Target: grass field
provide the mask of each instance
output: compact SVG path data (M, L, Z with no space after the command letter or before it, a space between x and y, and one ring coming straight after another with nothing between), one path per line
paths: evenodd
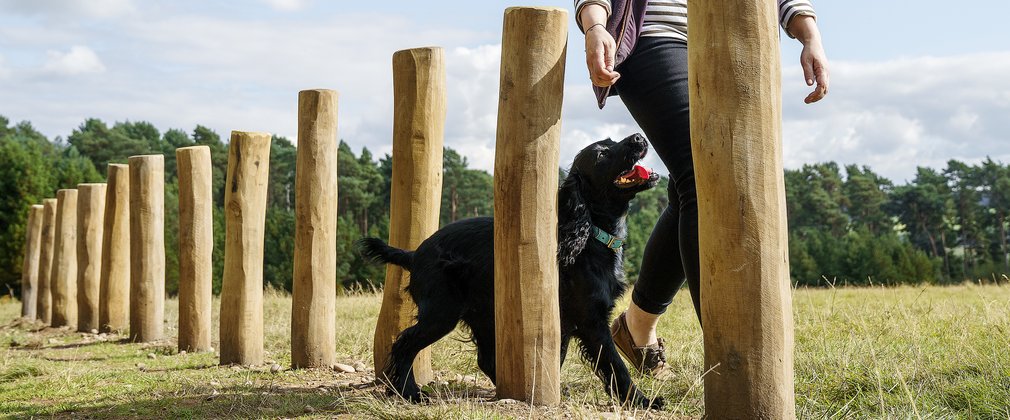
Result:
M0 415L0 417L56 416L170 418L230 417L245 418L309 417L448 418L623 418L689 418L702 416L702 335L684 294L679 296L661 324L660 335L667 338L670 371L660 379L638 378L645 391L666 397L668 408L662 412L623 411L612 403L586 365L572 353L562 372L563 403L560 407L538 408L515 402L494 401L492 384L478 372L472 348L458 331L435 345L433 357L437 380L430 388L436 401L425 405L411 405L386 396L372 384L373 372L340 373L329 370L289 370L290 297L281 293L266 292L266 358L285 369L271 373L271 364L249 368L218 366L213 353L178 354L174 346L177 300L167 302L166 334L173 339L157 344L126 344L121 336L101 337L18 322L19 302L0 301ZM801 289L794 292L796 331L796 401L798 418L1010 418L1010 286L966 285L957 287ZM360 294L338 298L338 359L345 364L370 366L373 323L378 313L380 297L374 294Z

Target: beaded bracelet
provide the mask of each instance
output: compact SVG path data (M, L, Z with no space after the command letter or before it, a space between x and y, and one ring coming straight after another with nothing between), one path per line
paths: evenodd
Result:
M592 25L584 31L584 34L588 34L589 31L595 27L598 26L604 27L605 30L605 25L602 23L596 23Z

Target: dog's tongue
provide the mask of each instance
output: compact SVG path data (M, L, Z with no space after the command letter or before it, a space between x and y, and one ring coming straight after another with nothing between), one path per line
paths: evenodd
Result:
M630 180L639 179L648 179L650 174L649 170L639 165L635 165L632 169L623 175L622 177Z

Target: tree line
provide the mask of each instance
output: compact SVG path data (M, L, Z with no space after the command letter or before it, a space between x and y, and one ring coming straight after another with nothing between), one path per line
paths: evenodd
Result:
M844 171L835 163L816 164L785 172L789 226L791 280L800 285L899 283L948 283L980 278L1002 280L1010 270L1007 230L1010 205L1010 168L990 159L975 166L952 160L943 171L919 167L917 177L906 185L896 185L865 167L845 166ZM228 144L215 132L201 125L188 132L172 128L162 133L149 122L118 122L110 126L98 119L87 119L66 138L47 139L27 122L13 123L0 115L0 283L12 293L19 289L28 209L61 188L75 188L78 183L104 181L107 163L123 163L132 155L165 154L166 291L173 295L178 289L178 181L175 154L177 148L195 145L207 145L212 153L214 204L214 293L220 292L225 232L223 206ZM342 288L380 288L386 269L363 260L355 253L354 242L364 236L387 238L392 157L376 157L365 147L357 153L341 140L338 155L338 284ZM271 146L264 252L264 283L278 289L291 290L294 240L294 195L296 148L287 138L274 136ZM443 156L443 184L440 219L442 225L467 217L493 214L493 177L485 171L470 168L466 158L446 147ZM668 203L665 176L657 188L638 195L629 213L625 260L628 279L636 279L643 249L654 224Z

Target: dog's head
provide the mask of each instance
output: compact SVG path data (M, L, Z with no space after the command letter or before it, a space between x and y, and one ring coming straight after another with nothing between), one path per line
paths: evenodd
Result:
M621 218L627 211L629 202L638 193L654 187L659 182L659 175L639 165L639 161L645 157L648 151L648 145L644 137L639 134L634 134L617 143L608 138L589 145L577 154L567 177L562 184L559 194L559 258L562 264L570 264L582 250L589 236L594 217Z
M648 145L644 137L636 133L617 143L608 138L591 144L580 151L575 158L566 183L570 180L579 184L581 192L590 205L611 207L615 205L619 207L632 199L638 193L653 187L659 182L659 175L639 165L638 162L645 157L648 151Z

